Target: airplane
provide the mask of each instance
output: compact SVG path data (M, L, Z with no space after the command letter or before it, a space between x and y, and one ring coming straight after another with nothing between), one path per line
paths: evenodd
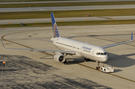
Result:
M62 63L66 63L67 61L65 57L68 55L71 55L77 57L84 58L85 61L93 60L97 62L98 62L98 66L95 68L98 69L99 67L99 63L102 62L106 62L108 59L108 55L106 51L104 50L107 48L112 47L123 44L128 43L133 41L133 31L131 34L131 40L129 41L122 42L108 45L100 47L100 46L93 45L86 43L70 39L71 38L65 38L60 36L57 26L53 13L52 11L51 14L52 28L54 36L54 37L51 38L52 43L57 47L59 47L57 48L61 50L53 50L37 49L30 49L14 48L6 48L3 43L2 40L1 40L3 47L7 49L24 50L36 51L53 52L54 54L54 60L55 60Z

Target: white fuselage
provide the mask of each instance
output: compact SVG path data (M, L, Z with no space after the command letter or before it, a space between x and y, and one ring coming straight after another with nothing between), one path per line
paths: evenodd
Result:
M107 61L108 57L108 55L107 55L105 50L102 48L98 46L93 45L81 42L74 40L61 37L58 37L50 39L52 40L54 45L58 47L60 49L67 51L72 51L76 52L75 56L78 57L82 57L97 61L102 62L103 62Z

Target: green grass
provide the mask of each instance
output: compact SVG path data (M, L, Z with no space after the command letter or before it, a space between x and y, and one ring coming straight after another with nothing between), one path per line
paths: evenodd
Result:
M79 10L63 11L52 11L54 14L56 18L61 17L86 17L87 14L90 14L92 16L124 16L131 15L135 15L135 9L113 9L115 10L111 9L107 9L109 10ZM36 11L34 12L1 12L0 15L1 15L0 17L1 21L3 19L25 19L40 18L48 18L52 17L50 15L50 11Z
M114 25L123 24L135 24L135 20L111 20L107 21L85 21L71 22L57 22L57 25L60 26L71 26L75 25L79 26L84 25L109 25L116 24ZM12 24L0 25L1 28L12 27L39 27L48 26L52 26L52 24L50 23L28 23L30 24L25 24L25 26L21 26L20 24Z
M14 4L2 4L1 3L0 8L11 8L26 7L44 7L59 6L81 6L96 5L122 5L131 4L135 4L135 1L124 1L120 2L116 1L117 2L82 2L68 3L39 3L25 4L16 4L18 3Z

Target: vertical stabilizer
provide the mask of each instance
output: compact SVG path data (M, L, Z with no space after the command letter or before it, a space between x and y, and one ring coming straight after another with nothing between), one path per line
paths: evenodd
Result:
M56 22L55 23L55 19L53 13L51 11L51 16L52 24L52 28L54 35L54 37L59 37L59 33Z

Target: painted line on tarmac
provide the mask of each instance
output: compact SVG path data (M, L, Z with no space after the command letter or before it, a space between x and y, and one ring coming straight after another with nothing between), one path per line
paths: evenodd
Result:
M2 40L7 41L12 43L17 44L24 47L31 49L35 49L34 48L27 46L26 45L15 42L8 40L4 38L5 36L18 33L23 33L21 32L14 32L16 33L11 33L3 35L1 38ZM121 76L116 75L112 73L107 73L107 74L120 78L131 82L135 82L135 81ZM97 69L94 68L80 63L77 64L80 65L84 67L89 68L95 70ZM39 51L40 52L48 55L53 56L53 55L45 52ZM98 69L97 71L99 71Z
M17 44L24 47L31 49L35 49L33 48L22 44L12 41L8 40L4 38L5 36L18 33L23 33L21 32L15 32L17 33L12 33L6 34L1 37L2 40L7 41L12 43ZM38 51L45 54L50 55L52 56L53 55L42 51Z
M97 69L92 67L79 63L78 64L80 65L91 69L95 70ZM98 71L99 71L99 70L98 69Z
M1 37L2 39L2 40L10 42L16 44L23 46L27 48L34 49L34 48L28 46L15 42L8 40L4 38L5 36L18 33L23 33L21 32L15 32L17 33L12 33L6 34ZM77 88L67 83L62 82L65 84L73 88L73 89L77 89ZM54 55L41 51L37 51L51 56L52 56ZM10 43L9 42L9 44L10 44Z
M126 80L127 80L131 82L135 82L135 81L121 76L116 75L112 73L105 73L116 77ZM89 66L79 63L79 65L89 68L95 70L97 69L94 68ZM99 70L97 70L97 71L101 71Z

